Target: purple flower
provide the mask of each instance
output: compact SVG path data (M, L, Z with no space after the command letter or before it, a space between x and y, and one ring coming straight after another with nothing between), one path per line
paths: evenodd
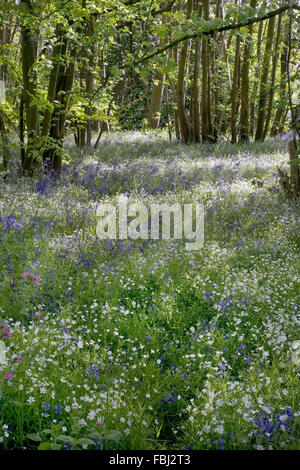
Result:
M50 409L50 404L46 402L44 402L43 405L44 411L49 411Z

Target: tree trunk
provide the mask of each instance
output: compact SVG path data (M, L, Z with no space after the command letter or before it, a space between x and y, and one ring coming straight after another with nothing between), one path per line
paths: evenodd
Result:
M210 56L209 39L204 37L202 39L202 89L201 112L201 134L203 142L211 142L213 138L212 137L211 104L210 101ZM209 0L203 0L202 4L203 10L203 17L205 20L209 20Z
M262 71L260 84L258 104L258 111L257 124L255 138L256 141L263 141L263 133L265 121L266 108L266 104L268 91L268 84L269 68L273 41L275 24L275 17L271 17L268 22L268 26L265 50L262 67Z
M23 169L24 174L31 174L33 170L38 164L38 154L39 120L39 115L37 101L37 76L34 67L36 63L37 55L37 32L32 32L29 26L22 26L21 31L21 41L22 49L21 53L23 86L23 91L26 119L25 119L27 134L27 145L25 159ZM22 0L21 2L27 9L30 14L32 8L30 0Z
M234 66L233 81L232 85L231 102L231 142L236 144L237 140L237 121L238 115L239 99L238 94L239 90L240 70L240 37L241 36L237 35L236 40L235 61Z
M263 22L259 22L257 37L256 60L256 64L252 89L250 101L250 127L249 132L251 139L254 135L255 127L255 118L256 102L257 90L259 82L258 78L259 78L260 74L261 52L261 47L263 35Z
M7 170L10 157L9 143L8 132L5 123L5 113L2 111L0 103L0 133L2 142L3 164L3 170L5 171ZM0 29L0 45L3 51L5 47L8 43L10 34L5 24ZM0 79L6 82L7 74L7 68L5 63L0 65Z
M225 37L225 32L222 32L214 38L214 45L212 69L213 81L213 115L212 120L213 134L213 138L216 143L218 135L221 129L223 120L223 111L222 107L223 99L222 89L225 93L224 80L224 73L225 71L224 64L226 64L226 70L228 73L228 85L230 86L231 82L230 69ZM216 5L216 19L224 20L224 15L223 0L217 0Z
M279 98L275 116L272 127L270 135L273 137L277 135L280 132L282 119L285 114L285 111L287 103L286 91L287 79L287 69L288 47L288 38L289 24L287 20L284 32L284 37L281 55L280 58L280 73Z
M165 87L166 101L166 116L168 129L169 139L171 142L172 138L172 131L170 118L169 109L169 87L167 86Z
M200 99L199 101L200 93L199 81L200 75L201 49L201 40L195 40L194 66L193 75L190 106L191 137L192 142L196 143L200 143L201 139L201 132L200 125L201 127L200 114ZM200 0L195 0L194 4L194 8L198 13L200 18L201 16L202 6L199 1Z
M24 128L24 101L23 92L21 92L20 102L19 113L19 129L20 149L20 153L22 169L24 168L24 166L26 155L25 147Z
M199 81L200 71L201 49L201 41L196 39L195 44L194 69L193 76L193 85L191 95L191 123L192 141L195 143L200 143L201 139L201 133L200 124L201 126L200 117L200 102L199 98L200 92Z
M88 64L86 82L86 89L87 99L90 99L93 93L94 85L94 76L93 71L95 64L95 59L94 61L95 53L95 47L92 41L92 43L89 56L89 60ZM88 117L86 125L86 144L91 147L92 135L92 122L89 118L92 113L92 107L88 105L85 109L85 113ZM93 38L94 32L94 20L92 17L88 22L88 36L90 39Z
M152 91L151 98L148 115L148 127L151 129L155 129L159 128L162 102L164 90L164 84L165 76L159 69L155 69L154 82L152 87ZM159 47L163 47L166 42L164 39L160 39L159 43ZM166 16L162 14L162 23L165 24L167 20Z
M297 147L296 132L291 140L290 140L288 145L290 161L290 182L291 192L293 197L298 197L300 194L300 170L299 159L297 153Z
M8 133L5 124L4 117L4 113L3 113L0 108L0 133L2 141L3 161L3 170L5 171L7 170L10 157Z
M46 109L43 120L41 137L45 142L45 146L47 146L47 137L48 137L51 125L51 119L54 108L54 104L57 82L61 65L61 60L62 56L66 53L67 45L67 41L63 27L61 24L58 24L56 28L56 42L53 48L52 59L52 67L49 80L48 87L48 91L47 98L49 107Z
M277 65L279 50L280 37L281 31L281 27L282 15L279 15L278 20L277 31L275 45L273 55L273 60L271 76L271 86L269 94L269 98L268 102L267 113L264 130L262 139L265 140L265 139L267 135L270 123L272 113L274 96L275 88L274 90L275 85Z
M151 129L156 129L159 127L162 101L164 88L164 75L158 70L155 71L154 81L152 89L151 99L150 104L148 116L148 127Z
M189 45L189 41L186 41L182 46L180 53L178 68L177 82L176 91L176 96L177 112L180 129L181 138L184 143L189 143L191 135L189 124L186 114L185 107L185 78L187 58ZM191 16L193 5L193 0L188 0L187 5L187 10L186 17L188 21Z
M242 75L241 88L241 100L240 123L240 140L245 142L249 142L249 76L250 62L251 44L253 28L253 25L250 25L248 29L248 35L245 41L243 55ZM254 9L256 6L257 0L250 0L250 6Z
M44 156L45 167L46 171L53 170L56 176L60 176L61 171L62 159L61 149L65 133L65 124L75 73L75 66L78 50L77 45L73 46L69 55L70 59L69 62L65 68L60 70L57 82L55 101L56 105L53 113L50 134L51 142L53 143L52 147L46 150Z

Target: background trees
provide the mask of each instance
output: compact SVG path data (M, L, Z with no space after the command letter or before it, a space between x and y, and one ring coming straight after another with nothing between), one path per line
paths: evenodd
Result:
M143 0L105 0L92 1L86 0L64 1L1 0L0 33L0 79L6 82L6 102L0 106L0 132L2 144L3 168L7 169L11 140L18 144L23 174L31 174L37 167L60 173L63 154L63 143L67 132L73 132L78 146L91 145L93 131L100 137L102 133L111 128L157 128L169 125L169 132L175 129L177 138L184 142L214 142L218 139L229 139L233 142L248 141L253 135L257 141L282 133L290 121L287 80L289 71L291 95L296 91L299 74L297 43L299 25L297 21L298 5L287 2L252 0L233 2L221 0Z

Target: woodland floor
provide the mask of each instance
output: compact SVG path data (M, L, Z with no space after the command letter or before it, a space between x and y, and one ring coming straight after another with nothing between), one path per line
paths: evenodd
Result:
M299 379L300 360L293 348L300 335L299 247L300 243L299 206L285 201L277 177L277 166L287 168L287 141L274 140L261 144L235 145L227 144L186 146L167 140L164 135L135 133L112 133L103 138L97 151L79 150L69 145L60 182L45 176L32 180L16 178L14 165L8 180L0 183L0 334L6 349L6 358L0 366L0 448L5 449L67 448L128 449L299 449L300 409ZM185 251L183 241L100 241L95 234L95 210L99 202L114 202L121 192L148 205L153 202L203 202L205 206L205 246L199 251Z

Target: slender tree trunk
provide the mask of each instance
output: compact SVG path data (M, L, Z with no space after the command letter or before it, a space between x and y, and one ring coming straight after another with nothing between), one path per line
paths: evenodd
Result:
M277 30L275 45L273 55L273 59L271 77L271 81L269 95L265 125L262 139L265 140L268 132L273 108L273 104L275 89L275 85L277 65L278 60L279 50L280 39L281 29L282 15L279 15L278 19Z
M235 58L233 78L231 97L231 142L236 144L237 140L237 121L238 117L239 97L238 95L239 91L240 69L240 36L237 34L236 41Z
M214 38L213 62L212 64L213 86L213 116L212 120L213 132L213 138L216 143L221 125L222 119L221 103L222 99L221 95L222 95L221 89L224 88L224 69L221 64L225 61L225 65L228 61L228 55L226 50L225 35L224 31ZM223 0L217 0L216 5L216 19L224 20ZM229 75L229 83L230 81L230 73Z
M95 59L94 59L96 51L95 45L92 42L89 59L86 82L86 91L88 100L92 96L94 88L94 76L93 72L95 64ZM92 123L91 119L89 119L92 113L92 106L86 106L85 113L88 117L86 128L86 144L91 147L92 135ZM94 20L92 17L88 22L88 37L91 39L94 35Z
M210 90L210 56L209 39L204 37L202 39L202 90L201 113L201 134L203 142L208 142L212 141L212 130L211 113ZM209 0L203 0L202 4L203 10L203 17L205 20L209 20Z
M195 143L199 143L201 140L201 132L200 125L201 127L200 114L200 102L199 98L200 94L199 80L200 72L201 50L201 40L196 40L195 43L194 69L193 74L193 85L191 95L191 123L192 141Z
M148 127L151 129L155 129L159 128L161 112L162 100L163 100L164 86L165 75L157 68L155 71L151 97L148 115ZM164 39L160 39L159 43L159 47L163 47L166 42ZM167 21L166 15L162 15L162 22L164 25Z
M256 104L257 88L259 84L258 78L260 75L261 52L261 47L263 35L263 22L260 22L258 28L257 38L256 57L256 64L253 83L252 90L250 98L250 127L249 132L251 139L254 135L255 127L255 116Z
M0 103L0 133L2 142L3 164L3 170L5 171L7 170L10 157L9 143L8 132L5 123L5 113L2 111ZM0 29L0 44L2 51L3 51L8 43L10 34L8 29L4 24ZM6 82L7 74L7 68L5 63L0 65L0 79Z
M79 142L79 147L81 148L85 147L86 143L86 123L84 122L80 122L78 128L78 132L80 137ZM84 93L84 88L86 88L86 84L84 87L84 85L85 65L86 64L84 64L81 69L80 74L80 90L81 88L83 95ZM85 106L85 110L86 112L86 108Z
M189 45L189 41L186 41L181 48L179 61L178 68L177 83L176 90L176 98L178 118L180 129L181 136L184 143L189 143L191 135L190 131L189 124L186 114L185 107L185 78L187 58ZM190 19L192 11L193 5L193 0L188 0L187 5L187 11L186 16L187 20Z
M222 99L223 105L220 111L218 120L219 124L218 126L221 133L226 134L228 127L230 124L230 120L227 115L226 110L226 105L227 87L230 91L232 89L232 79L229 60L229 56L228 52L232 39L233 35L231 31L226 41L226 33L222 34L223 39L222 40L220 56L224 59L221 61L225 64L226 68L227 75L226 80L226 86L224 89L224 75L221 75L220 80L220 89L219 93L220 97L223 93L223 101ZM231 102L231 92L230 92L229 107ZM220 108L220 102L217 107Z
M151 99L150 104L148 116L148 127L151 129L155 129L159 128L161 111L162 102L164 87L164 75L158 70L155 71L154 81L152 89Z
M65 124L75 73L75 66L78 50L77 45L73 46L69 55L69 62L64 69L62 67L57 80L56 95L55 99L56 105L53 113L50 133L50 137L53 144L51 148L47 149L44 156L44 160L46 163L46 170L53 169L56 176L60 176L61 171L62 157L61 150L65 133Z
M278 134L281 135L283 133L289 109L289 107L287 103L286 103L284 111L283 111L278 130Z
M53 48L52 59L52 67L49 80L48 87L48 91L47 98L49 107L45 111L43 120L41 136L47 147L47 143L46 141L49 134L51 123L51 119L54 106L55 95L57 83L59 72L61 65L62 56L66 53L67 43L65 32L62 25L58 24L56 28L56 42Z
M274 34L275 22L275 17L269 19L268 24L267 36L266 41L265 50L262 67L262 71L260 84L258 104L258 111L257 124L255 138L256 141L263 141L263 133L265 121L266 108L266 104L268 91L268 84L269 68L271 56L272 46Z
M19 113L19 129L20 149L20 153L22 169L24 166L26 155L25 148L24 127L24 101L23 92L21 92L20 100Z
M290 160L290 185L293 198L294 197L298 197L300 194L300 167L298 159L297 150L297 145L296 134L294 134L293 138L290 140L288 145Z
M241 106L240 117L240 140L247 142L249 141L249 76L250 64L251 44L253 28L253 25L250 25L248 29L248 35L245 41L243 55L242 75L241 88ZM250 5L254 10L255 6L256 8L257 0L251 0Z
M168 78L172 92L173 99L174 117L174 124L175 128L176 138L179 142L181 140L181 136L180 129L178 114L177 109L176 88L176 84L172 78L169 75ZM176 45L174 48L170 50L170 55L177 64L178 62L178 48Z
M7 170L10 157L8 133L5 124L4 117L4 113L3 113L0 108L0 133L2 141L3 162L3 170L5 171Z
M34 33L28 26L22 26L21 31L21 41L22 49L21 53L22 63L23 91L26 118L27 142L26 154L24 163L23 172L25 173L32 173L34 167L38 165L38 153L37 149L38 145L39 129L39 114L37 102L37 76L34 67L36 63L37 55L37 32ZM32 7L30 0L22 0L21 2L27 9L30 14Z
M194 66L192 87L191 94L190 110L191 132L191 140L195 143L200 143L201 139L201 130L200 107L200 89L199 82L200 74L201 52L201 40L195 40ZM199 0L195 0L194 5L194 10L198 12L200 18L201 16L202 6Z
M165 87L166 101L166 116L168 129L169 139L171 142L172 138L172 130L170 118L169 107L169 87L167 86Z
M287 20L284 32L284 37L282 49L280 59L280 79L279 98L275 116L272 127L270 135L274 137L278 134L281 128L281 123L282 119L285 114L285 111L287 103L286 91L287 79L287 67L288 45L288 36L289 24Z

